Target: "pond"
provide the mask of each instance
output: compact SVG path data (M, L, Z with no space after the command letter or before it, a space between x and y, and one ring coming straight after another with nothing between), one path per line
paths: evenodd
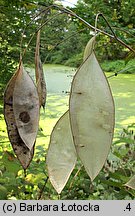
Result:
M116 123L116 128L119 128L126 127L128 124L135 123L135 74L119 74L118 76L110 78L109 81L112 91L115 103ZM47 100L49 103L49 97L53 97L51 96L54 95L59 98L57 101L57 98L54 102L56 106L63 106L63 110L68 109L67 104L65 109L65 104L68 103L68 98L65 92L69 92L71 84L74 73L75 74L76 70L75 68L65 67L67 66L55 65L46 65L45 67L44 65L44 70L46 79L48 95L48 100ZM106 76L110 76L109 72ZM64 100L59 100L60 98ZM31 73L34 74L34 71Z
M76 72L75 68L68 67L59 65L44 65L44 70L47 86L47 100L45 112L41 109L40 126L39 132L38 134L37 143L42 144L48 145L49 137L53 127L60 116L67 110L68 110L69 96L68 92L70 88L73 76ZM127 126L128 124L135 123L135 75L120 74L116 77L112 77L109 81L112 91L115 103L115 131L116 133L122 130L122 128ZM7 139L6 127L5 123L3 119L3 113L0 116L0 133L1 139L3 136L3 141ZM26 68L26 70L30 72L30 74L34 79L34 68L30 69ZM108 72L107 76L111 74ZM2 104L0 107L2 110Z
M45 80L46 78L47 92L50 93L61 94L66 92L70 90L70 87L73 75L74 75L76 70L77 69L66 66L58 65L49 65L49 64L44 66ZM32 69L26 68L26 69L30 74L34 79L34 69Z

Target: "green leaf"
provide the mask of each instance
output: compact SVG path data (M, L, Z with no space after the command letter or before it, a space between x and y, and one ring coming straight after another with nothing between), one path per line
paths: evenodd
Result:
M135 190L135 175L124 185Z
M7 171L14 174L16 176L18 172L21 168L19 163L18 162L17 158L15 158L13 154L7 151L5 151L2 158L3 163L6 168Z
M114 142L113 145L120 144L120 143L123 144L128 143L129 144L133 144L134 141L132 141L134 140L126 137L119 137L119 139Z
M4 186L0 185L0 200L6 200L7 198L7 190Z
M26 181L30 183L36 185L34 184L38 185L37 184L42 182L43 183L44 183L45 175L44 173L41 173L37 174L28 174L26 177Z
M130 60L135 58L135 52L134 54L131 50L126 57L125 60L125 64L127 64Z
M117 172L118 173L114 172L116 173L110 173L110 177L114 178L115 179L120 181L120 180L124 182L126 182L128 179L129 178L125 176Z
M109 180L101 180L101 182L109 186L114 186L115 187L122 188L122 183L117 182Z

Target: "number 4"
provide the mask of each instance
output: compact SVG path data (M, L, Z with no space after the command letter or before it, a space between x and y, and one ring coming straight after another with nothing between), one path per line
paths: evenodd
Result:
M126 205L126 210L130 210L129 211L131 210L131 206L129 202L127 206Z

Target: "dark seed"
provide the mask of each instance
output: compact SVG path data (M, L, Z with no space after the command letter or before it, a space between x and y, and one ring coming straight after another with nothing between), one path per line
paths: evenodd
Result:
M24 123L28 123L30 121L30 117L28 113L26 112L22 112L21 114L20 112L19 119Z

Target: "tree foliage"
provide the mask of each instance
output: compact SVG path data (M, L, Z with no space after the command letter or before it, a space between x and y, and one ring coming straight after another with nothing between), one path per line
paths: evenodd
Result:
M1 76L3 80L3 83L7 82L7 81L13 72L14 69L19 58L21 34L23 30L26 25L31 19L30 13L32 15L34 9L32 8L29 10L25 4L25 2L19 1L5 1L1 0L0 3L0 23L1 27L0 38L1 39L0 44L2 52L1 51L0 58L0 70Z
M82 52L90 36L89 34L90 30L79 21L77 19L62 13L58 15L58 11L53 8L46 10L34 19L34 16L54 2L52 1L37 1L29 0L19 1L15 0L11 1L10 0L6 1L0 0L0 23L1 27L0 40L1 51L0 58L0 67L3 83L6 83L14 69L19 58L20 52L20 43L22 39L22 34L25 28L25 31L23 37L22 48L25 48L34 32L46 21L46 25L42 28L41 37L41 49L42 47L41 58L43 62L46 58L46 62L51 62L63 64L79 65L82 59ZM134 30L135 20L134 16L135 12L135 3L133 0L129 1L118 0L112 1L104 0L106 1L95 1L79 0L77 6L71 9L87 21L94 26L96 13L102 12L107 18L114 31L118 37L131 46L134 44ZM99 40L97 49L99 50L97 53L101 60L110 59L122 58L127 55L128 51L117 42L101 34L98 36ZM25 63L33 64L34 57L35 37L33 37L25 56ZM103 19L100 16L98 22L98 27L112 34ZM74 35L73 38L69 36ZM63 39L64 43L61 43ZM56 44L60 44L57 47ZM81 30L78 34L77 32Z
M95 17L97 13L102 13L107 19L112 27L113 30L116 35L122 40L128 44L132 47L134 44L135 40L134 36L135 30L134 31L135 24L135 20L134 16L135 12L135 3L133 0L129 1L118 0L112 1L106 0L102 1L80 0L74 10L79 15L94 26L95 24ZM123 58L127 55L128 51L116 41L103 35L100 35L98 44L98 49L100 49L99 57L103 60L106 59L110 59L108 60L116 59L119 55L119 59ZM98 24L98 28L106 31L112 34L112 33L102 18L103 17L99 17ZM83 24L79 24L77 19L75 19L81 29L82 25Z

